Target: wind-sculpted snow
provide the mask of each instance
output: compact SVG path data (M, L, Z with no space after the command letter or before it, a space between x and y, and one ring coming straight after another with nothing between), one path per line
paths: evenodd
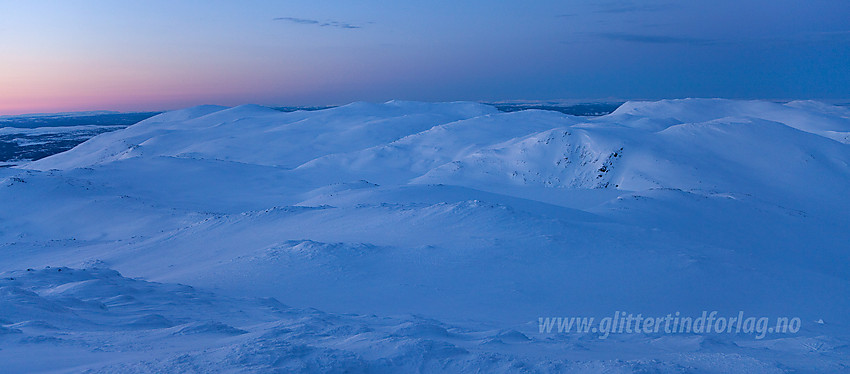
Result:
M595 360L577 359L577 352L600 347L600 341L585 337L546 338L543 334L526 334L513 329L472 330L417 316L372 316L328 314L318 310L291 308L272 298L233 298L220 296L184 285L156 283L126 278L112 269L52 267L0 273L0 339L6 343L0 352L5 372L57 371L62 372L337 372L505 372L600 372L717 370L718 363L734 370L780 372L764 361L732 352L739 351L765 357L764 350L796 358L805 357L806 347L815 347L824 352L834 352L843 342L817 337L742 343L739 348L717 346L703 337L640 338L609 341L608 345L624 349L654 349L668 360L614 359L600 352ZM690 354L684 358L670 351L672 346L686 347ZM826 362L816 367L823 370L841 369Z
M690 99L627 103L605 117L577 117L538 109L507 113L477 103L356 103L331 109L285 113L257 106L205 106L164 113L121 130L99 135L69 151L13 168L0 168L0 272L0 359L12 372L69 371L200 372L204 371L497 372L841 372L850 368L850 298L850 197L850 110L811 101L786 103ZM705 310L731 315L799 318L803 327L795 334L768 334L760 339L746 334L616 333L604 339L592 332L548 333L539 331L539 317L607 317L618 311L660 317L676 313L694 316ZM31 357L56 357L33 364Z

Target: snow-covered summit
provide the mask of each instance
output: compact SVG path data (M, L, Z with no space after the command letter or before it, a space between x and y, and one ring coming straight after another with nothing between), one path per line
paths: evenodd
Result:
M847 108L839 107L815 101L798 101L782 104L772 102L752 100L747 101L719 99L680 99L651 102L627 102L609 115L608 119L637 125L653 123L656 130L662 130L666 126L687 123L699 123L727 119L759 119L777 122L787 126L833 139L846 144L850 142L850 119Z

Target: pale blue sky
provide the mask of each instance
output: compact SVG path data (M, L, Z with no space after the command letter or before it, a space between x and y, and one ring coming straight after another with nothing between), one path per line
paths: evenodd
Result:
M34 111L106 109L167 109L201 103L287 105L339 104L357 100L380 101L391 99L430 100L598 99L645 99L690 97L850 99L850 1L725 0L699 1L272 1L80 1L0 0L0 114Z

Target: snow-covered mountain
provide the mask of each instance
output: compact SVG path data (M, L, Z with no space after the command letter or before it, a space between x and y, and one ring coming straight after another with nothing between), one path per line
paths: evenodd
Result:
M820 103L691 99L627 103L609 115L590 118L538 110L505 113L477 103L355 103L326 110L283 112L257 106L204 106L163 113L122 130L99 135L71 150L15 168L0 169L0 246L3 250L0 319L0 359L15 371L83 370L198 371L215 370L573 372L731 372L840 371L850 369L850 197L850 109ZM620 311L658 317L673 313L694 316L705 310L725 314L800 318L802 329L794 334L640 334L541 333L538 317L605 317ZM60 357L31 366L28 356Z

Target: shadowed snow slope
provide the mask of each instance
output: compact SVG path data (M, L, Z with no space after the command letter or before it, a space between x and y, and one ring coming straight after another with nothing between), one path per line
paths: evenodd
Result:
M610 115L587 118L537 110L503 113L479 103L357 103L321 111L283 113L259 106L203 106L165 113L121 130L97 136L71 150L15 168L0 169L0 273L0 360L13 371L216 371L635 372L808 372L849 370L850 248L850 110L821 103L689 99L627 103ZM671 314L698 317L703 310L726 316L797 317L802 322L799 333L616 334L542 332L538 317L609 317L621 311L659 318ZM32 365L32 357L56 357Z

